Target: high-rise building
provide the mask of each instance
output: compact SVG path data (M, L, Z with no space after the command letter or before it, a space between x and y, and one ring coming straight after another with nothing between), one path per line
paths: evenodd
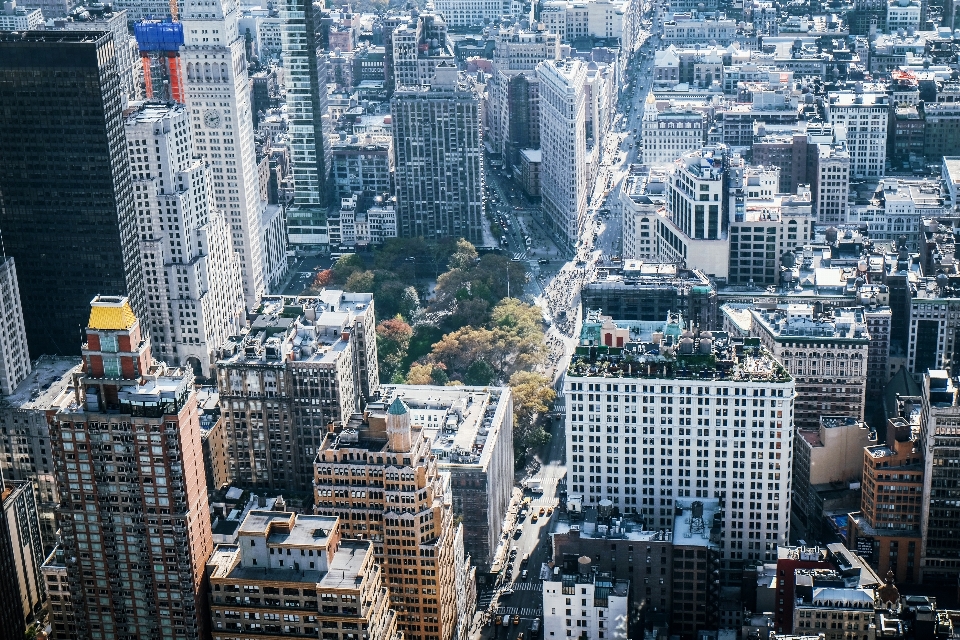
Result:
M254 308L264 292L265 284L261 223L265 203L261 202L253 134L249 84L243 37L238 31L238 8L235 0L184 0L181 15L185 40L181 55L186 73L185 92L195 149L211 168L213 197L217 207L224 215L229 226L233 250L240 259L245 303L249 309Z
M48 551L56 541L56 514L60 499L55 474L51 435L46 413L58 405L62 395L72 392L73 377L79 370L80 358L44 356L34 361L32 373L10 394L4 395L0 411L0 470L7 480L32 482L39 513L43 539Z
M390 607L382 566L376 563L371 541L342 537L338 517L297 514L283 511L251 510L238 528L236 544L218 545L207 563L211 594L210 624L214 640L232 640L240 632L283 635L292 634L317 638L336 633L338 638L365 637L374 640L399 640L396 613ZM242 606L255 606L258 618L242 617L236 609L242 596Z
M494 153L501 155L507 166L518 164L520 150L540 148L539 95L539 83L535 67L544 60L556 59L559 54L559 37L539 26L536 30L523 30L517 25L496 32L491 77L488 85L487 132Z
M208 625L205 562L213 550L193 374L185 369L175 369L152 360L149 338L125 297L99 296L92 301L83 350L84 366L73 391L51 415L54 455L61 494L60 523L77 636L97 640L136 640L158 637L193 639L205 635Z
M544 213L550 227L571 251L577 245L583 231L587 210L586 98L584 89L588 65L579 59L568 58L563 60L546 60L536 67L540 90L541 192Z
M960 433L957 426L960 419L960 393L957 381L942 370L929 370L923 377L922 413L918 443L923 459L923 489L921 503L922 548L921 552L920 581L925 585L956 585L960 571L960 548L957 544L957 532L960 528L960 514L954 505L960 498L960 456L956 453L960 442Z
M32 483L28 481L7 481L0 475L0 547L0 563L3 567L4 577L0 579L0 594L3 594L0 617L4 623L10 623L12 627L4 627L4 634L11 633L9 637L18 638L10 630L21 629L41 611L46 601L45 586L41 573L41 567L45 557L36 500ZM5 593L12 585L13 593ZM12 560L12 566L7 565L7 560ZM13 600L6 599L9 594Z
M384 386L377 401L369 403L365 410L368 419L385 420L395 398L401 398L411 414L411 423L422 428L433 442L433 451L441 471L450 473L454 512L464 525L464 549L479 570L488 571L493 565L513 491L514 464L513 441L513 403L510 388L461 386L449 387L412 385Z
M455 66L445 65L436 68L432 83L427 86L397 88L392 100L397 206L398 234L403 237L422 237L433 239L444 237L463 238L476 244L482 243L483 205L482 187L484 178L482 133L480 125L480 102L476 87L467 76L461 77Z
M701 270L708 275L724 280L728 277L730 248L729 233L728 171L736 160L725 145L714 145L685 155L676 160L667 185L667 215L657 217L657 253L663 262L678 262L690 268Z
M819 430L821 416L843 416L863 420L869 340L862 308L839 308L817 315L810 304L792 304L781 308L769 310L752 310L752 331L796 379L795 421L798 429Z
M229 446L229 476L239 486L308 494L312 491L313 461L330 425L343 424L373 397L379 389L373 295L327 290L318 296L263 298L259 315L251 321L249 329L225 345L217 365L217 380Z
M230 336L238 333L245 323L245 311L238 255L231 251L229 230L221 212L213 203L210 185L210 169L194 152L188 112L181 104L141 103L127 113L125 124L140 233L140 250L146 289L147 312L142 323L149 332L154 355L173 366L190 366L197 377L213 376L217 353Z
M326 73L318 71L316 32L312 0L283 0L279 10L282 23L282 53L284 73L294 189L294 203L287 211L289 240L291 244L307 248L318 249L329 242L326 224L327 207L330 203L329 183L330 131L324 129L330 118L324 119L327 105Z
M832 125L845 125L847 147L850 153L850 175L855 178L880 178L884 176L887 144L887 132L890 104L889 96L877 93L845 91L829 92L825 107L826 121Z
M437 67L443 65L454 65L455 61L447 45L447 24L440 15L429 13L421 13L414 11L408 20L397 26L392 32L391 39L393 80L395 88L426 86L431 84Z
M579 347L566 374L564 386L567 425L568 501L595 506L604 504L643 519L646 528L670 528L673 524L677 499L713 498L720 501L720 515L708 526L720 528L719 545L725 580L737 580L743 563L776 559L778 547L789 540L794 380L767 350L720 332L691 332L678 314L660 322L614 321L607 317L591 317L584 323Z
M31 373L31 364L24 322L16 268L12 257L0 258L0 326L6 339L0 342L0 392L4 395L12 394L20 384Z
M136 45L129 33L128 23L129 17L127 11L120 9L114 10L110 7L115 5L101 5L102 9L88 7L84 13L74 16L74 20L62 21L55 21L55 28L76 31L110 31L114 38L114 47L117 58L118 71L122 88L125 98L124 106L130 101L142 99L142 90L136 74L141 63L135 55Z
M340 516L344 536L361 536L372 541L377 561L383 568L392 608L398 612L400 630L406 638L418 640L449 640L466 637L475 610L475 571L463 553L463 524L455 524L450 484L431 451L432 441L424 428L413 423L411 411L402 399L396 396L385 415L368 414L339 431L327 434L316 457L315 510L318 514ZM414 549L418 557L418 571L409 568ZM344 488L342 477L349 477L353 489Z
M103 291L126 293L135 312L142 314L144 307L143 277L139 264L134 196L122 122L122 89L112 33L34 31L0 34L0 224L5 254L15 259L28 341L34 354L77 354L76 338L88 312L90 298ZM62 105L71 105L72 115L64 118Z
M41 571L43 576L48 600L50 631L49 636L50 640L74 640L77 636L75 616L68 572L63 550L58 544L48 556L41 567Z

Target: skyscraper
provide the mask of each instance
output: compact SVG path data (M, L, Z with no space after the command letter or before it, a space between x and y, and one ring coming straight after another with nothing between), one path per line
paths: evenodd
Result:
M329 242L326 220L326 211L329 198L328 185L330 145L329 132L324 131L323 116L326 110L326 81L318 75L316 32L312 0L282 0L280 12L282 23L282 55L284 67L294 190L294 205L287 210L289 242L302 247L318 249Z
M205 635L207 623L204 567L213 547L202 458L198 409L191 371L169 367L152 359L149 339L125 297L99 296L92 301L82 352L85 364L73 394L65 397L52 417L53 450L61 493L61 535L78 637L94 640L144 640L155 637L193 639Z
M463 525L454 522L450 481L439 471L438 462L431 450L432 441L423 426L413 423L410 408L397 396L384 414L365 414L363 419L354 419L341 431L328 433L317 453L315 483L316 513L320 515L339 515L343 534L371 540L390 592L391 606L399 616L399 628L409 640L452 640L466 637L475 608L475 573L463 551ZM345 490L343 476L349 476L354 486L367 486L373 490ZM419 570L408 567L416 561L414 549L419 557Z
M254 308L265 288L263 252L262 215L265 204L260 199L257 165L253 137L249 85L244 50L244 40L238 30L238 8L235 0L184 0L181 13L185 42L181 55L186 74L185 95L191 118L196 150L211 167L215 204L225 215L230 229L233 249L240 259L245 302L248 308Z
M222 213L213 203L210 188L210 169L195 155L187 110L182 105L147 103L138 105L126 118L126 132L133 176L140 235L141 264L145 274L147 306L144 321L157 357L174 366L189 365L197 376L212 376L218 349L246 323L238 254L231 251L229 232Z
M482 195L483 173L479 96L468 78L460 78L456 66L438 66L432 84L427 87L401 87L393 95L392 106L396 168L398 235L405 237L421 236L430 239L445 237L464 238L476 244L482 242Z
M44 556L37 503L32 483L28 481L4 481L0 476L0 545L8 548L0 551L0 556L12 553L13 567L10 575L16 588L13 604L19 609L20 624L32 619L42 610L46 600L44 584L41 573ZM9 631L4 627L4 633Z
M0 226L4 253L16 260L27 337L34 354L77 354L76 338L84 323L91 297L103 291L126 293L134 310L141 314L144 303L143 281L138 262L136 219L132 186L121 113L122 91L112 33L104 32L30 32L0 34Z
M541 169L541 193L544 213L551 228L571 250L577 243L581 235L587 211L586 104L584 87L586 80L587 64L577 59L543 61L537 68L540 88L540 137L542 158Z

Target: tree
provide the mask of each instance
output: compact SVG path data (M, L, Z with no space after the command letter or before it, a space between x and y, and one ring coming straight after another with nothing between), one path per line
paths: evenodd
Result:
M543 363L546 353L540 313L536 308L514 299L501 301L493 310L487 327L465 326L446 334L434 344L427 361L434 363L442 363L453 379L462 379L473 363L483 361L495 372L491 381L506 381L517 371L531 369Z
M414 332L411 326L398 316L381 322L376 326L378 362L381 381L392 381L396 375L400 373L403 362L407 356L411 339Z
M356 254L348 254L340 257L331 269L332 273L331 284L344 284L354 272L364 270L365 266L361 258Z
M548 378L540 374L527 371L519 371L511 376L509 383L513 396L514 418L514 443L516 452L524 452L529 449L544 444L550 437L537 422L537 417L547 412L555 399L556 394Z
M373 271L354 270L350 275L343 286L348 291L357 292L374 293L375 275Z

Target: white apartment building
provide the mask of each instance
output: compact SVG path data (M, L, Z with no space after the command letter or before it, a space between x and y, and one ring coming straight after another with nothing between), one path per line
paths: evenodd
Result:
M442 15L447 24L453 27L466 27L499 21L502 16L511 14L511 2L503 0L435 0L434 7L438 14Z
M707 147L677 159L667 185L666 214L657 217L657 252L662 261L680 263L691 269L699 269L717 278L726 279L728 275L729 253L728 229L724 223L724 213L726 205L725 174L725 162L726 148L722 145Z
M261 222L264 205L260 198L258 171L254 146L249 84L243 37L238 31L238 10L236 0L184 0L180 17L183 25L185 44L180 50L185 72L185 93L190 114L194 148L211 168L212 189L216 206L224 215L229 226L232 248L240 260L244 298L247 308L254 308L265 288Z
M831 144L817 144L817 163L814 188L814 199L818 224L825 225L847 224L849 215L849 185L852 169L851 155L844 141Z
M656 258L656 234L657 214L665 209L667 177L666 171L661 170L639 175L631 175L621 182L617 202L620 210L623 227L623 259L652 260Z
M572 248L579 241L587 210L587 198L586 101L584 87L587 74L586 64L579 60L570 58L563 60L547 60L536 66L540 85L540 134L542 161L541 168L541 194L544 213L553 230Z
M829 92L825 107L827 122L832 125L844 125L846 129L846 146L849 153L851 178L879 178L884 176L885 168L889 99L887 95L879 93L845 91Z
M629 619L628 601L631 583L627 580L619 580L606 573L594 573L589 559L584 557L576 573L563 573L543 582L543 637L548 638L569 637L571 630L575 630L577 639L585 640L627 640Z
M42 27L44 23L44 17L40 8L35 8L31 9L23 7L18 7L16 0L5 0L3 4L3 9L0 13L0 31L19 31L34 30Z
M887 33L896 33L900 30L919 30L921 25L921 3L917 0L888 0L887 5L887 18L886 29Z
M565 0L550 0L541 4L540 20L548 30L559 35L561 41L568 42L587 36L601 38L620 38L625 48L632 51L635 45L637 20L635 4L627 0L577 0L572 2Z
M245 324L245 311L238 256L230 250L229 230L222 214L213 204L209 187L210 169L194 152L187 109L180 105L142 103L126 117L125 126L138 221L140 255L146 289L147 309L143 324L150 337L155 357L173 366L191 366L197 376L213 376L217 352L231 335L235 335Z
M658 110L652 91L646 99L641 127L642 160L646 165L668 164L685 155L699 150L704 145L707 126L707 120L704 113L690 109L679 110L669 109L662 112Z
M733 569L744 561L775 561L778 546L788 544L791 485L794 379L764 348L748 346L722 332L692 333L678 314L660 322L619 321L592 314L583 325L579 353L573 357L565 378L566 422L569 497L594 506L605 500L626 513L640 514L647 528L670 528L673 524L676 499L710 498L719 499L722 517L720 546L724 569Z
M737 36L737 24L734 20L722 18L693 17L689 14L675 14L672 19L663 23L663 34L660 42L665 46L673 45L682 46L690 46L698 44L713 44L725 47L734 42Z

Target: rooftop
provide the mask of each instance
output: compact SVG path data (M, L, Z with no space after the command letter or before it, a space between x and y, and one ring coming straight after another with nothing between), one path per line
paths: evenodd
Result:
M803 304L792 304L770 309L751 309L754 320L770 333L776 339L805 340L818 341L827 338L833 341L839 340L867 344L869 339L862 309L847 309L839 308L814 316L814 306Z
M574 377L658 378L730 380L784 383L792 380L786 370L761 346L758 338L732 338L725 332L695 332L688 330L680 315L671 314L665 322L619 321L593 313L583 324L579 344L570 362L567 374Z
M331 516L295 514L291 512L252 510L243 521L238 532L239 536L266 536L268 546L297 547L309 547L313 548L326 545L331 532L337 525L337 516Z
M91 310L87 326L88 328L98 330L129 330L138 320L133 312L127 297L123 296L104 296L98 295L91 302Z
M506 401L502 402L510 393L508 388L460 386L450 387L426 385L386 385L381 388L381 398L376 402L368 403L367 410L373 413L383 411L383 407L389 407L389 412L400 399L411 415L411 427L423 429L425 435L431 442L431 452L441 465L478 465L484 468L491 459L493 447L485 446L498 438L506 416Z
M19 384L12 394L5 397L5 401L11 406L24 410L49 408L55 399L73 386L72 376L66 375L73 371L79 371L80 363L80 358L75 358L52 356L42 356L32 363L32 370L29 376Z

